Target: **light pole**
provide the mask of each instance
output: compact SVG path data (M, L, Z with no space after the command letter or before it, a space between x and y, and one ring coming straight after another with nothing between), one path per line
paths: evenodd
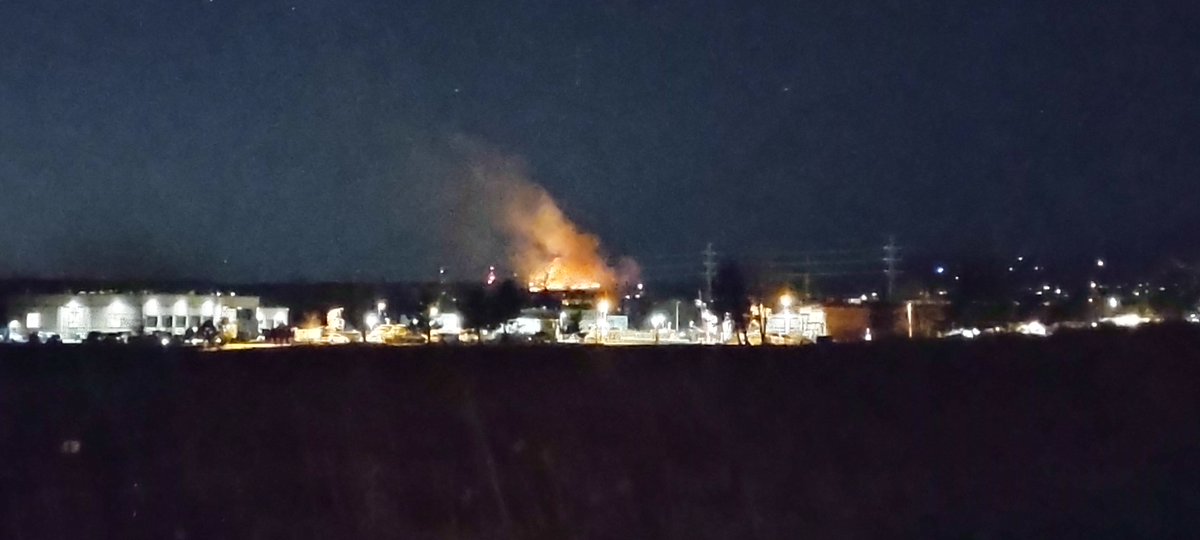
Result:
M610 302L606 299L601 299L597 305L599 318L597 324L599 332L598 343L603 343L607 329L607 318L609 310L611 306Z
M675 304L675 314L674 327L675 335L677 336L681 335L679 333L680 326L679 325L679 311L680 301L676 299Z
M790 320L791 316L790 312L790 308L793 303L792 295L784 293L780 299L780 303L783 309L785 324L785 343L789 341L791 332L790 325Z
M432 343L433 330L434 322L437 319L439 311L437 305L434 305L429 307L429 320L427 326L427 342Z
M655 313L651 318L651 323L654 328L654 342L656 345L659 344L660 336L660 332L661 328L664 323L666 318L664 314L660 313Z

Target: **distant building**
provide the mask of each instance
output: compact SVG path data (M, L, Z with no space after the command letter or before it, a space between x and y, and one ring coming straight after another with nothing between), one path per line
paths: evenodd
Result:
M818 305L812 306L801 306L793 310L789 310L785 313L777 313L769 315L767 319L766 333L772 335L787 335L804 338L809 341L815 341L819 338L828 335L825 309Z
M287 308L260 306L260 298L256 296L239 296L233 293L204 295L194 294L123 293L109 292L89 293L83 292L77 294L35 295L14 298L9 307L10 327L27 333L56 334L66 341L84 340L90 332L113 333L165 333L182 336L190 329L194 331L207 321L212 321L217 328L244 340L256 338L265 330L288 324L289 312Z

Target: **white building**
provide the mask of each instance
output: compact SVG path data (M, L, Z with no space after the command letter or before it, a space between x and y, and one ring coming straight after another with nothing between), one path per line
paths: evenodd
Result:
M65 341L84 340L90 332L113 333L165 333L182 336L190 329L195 330L206 321L212 321L219 328L244 339L253 339L265 330L288 324L288 309L279 307L261 307L259 297L219 293L211 295L102 292L52 295L36 295L16 298L10 303L9 314L13 319L8 326L28 333L57 334Z
M788 335L794 337L802 337L810 341L815 341L820 337L828 335L825 310L818 306L800 306L800 307L788 310L784 313L778 313L770 314L767 319L766 333L773 335Z

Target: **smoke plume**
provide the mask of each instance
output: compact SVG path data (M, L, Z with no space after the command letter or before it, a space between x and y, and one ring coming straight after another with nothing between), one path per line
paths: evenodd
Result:
M522 161L465 141L459 141L459 149L467 158L471 199L488 217L494 232L505 244L508 261L514 271L533 289L594 289L616 285L618 273L607 264L598 237L581 230L566 215L545 189L529 180L527 169Z

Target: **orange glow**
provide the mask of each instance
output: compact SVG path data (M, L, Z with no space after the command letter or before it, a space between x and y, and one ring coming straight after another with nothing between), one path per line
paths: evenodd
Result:
M485 195L480 199L495 227L494 233L505 241L511 267L527 284L530 290L585 291L610 287L617 283L617 272L607 264L597 237L582 230L566 216L564 212L546 190L529 179L525 166L520 160L493 152L467 141L460 141L471 157L470 175L474 186Z
M528 284L531 292L538 292L543 290L560 291L583 291L600 289L603 285L596 280L596 273L593 269L586 266L582 267L570 267L566 265L561 257L556 257L547 265L536 273L532 274Z
M529 182L511 184L504 215L504 224L514 242L510 247L510 259L516 270L528 279L530 291L551 290L592 290L616 284L616 273L606 263L602 255L598 238L582 231L568 219L556 203L544 189Z

